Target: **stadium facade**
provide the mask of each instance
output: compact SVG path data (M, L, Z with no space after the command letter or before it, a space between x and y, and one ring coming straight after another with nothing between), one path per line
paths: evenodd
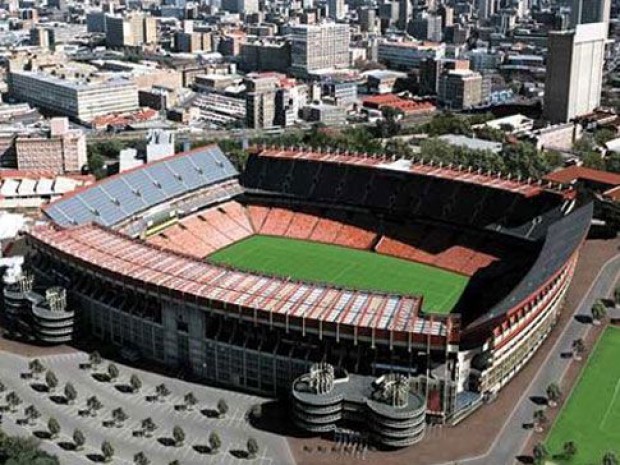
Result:
M31 268L54 285L66 288L80 329L116 346L135 348L143 357L183 369L209 382L271 395L290 394L299 399L295 385L322 362L354 379L395 378L384 386L391 393L399 374L407 378L413 397L405 402L412 426L421 405L428 421L457 422L507 383L532 356L556 323L592 216L592 203L582 201L572 189L517 180L465 168L347 154L312 152L301 150L263 149L252 154L241 177L217 146L210 146L182 154L109 178L50 204L45 211L49 222L28 234ZM424 295L407 295L338 287L327 283L296 281L290 277L253 273L209 262L208 255L254 234L273 235L336 244L419 262L468 276L467 286L450 313L438 313L425 304ZM334 389L303 394L305 400L334 396ZM413 426L401 445L415 443L419 431Z

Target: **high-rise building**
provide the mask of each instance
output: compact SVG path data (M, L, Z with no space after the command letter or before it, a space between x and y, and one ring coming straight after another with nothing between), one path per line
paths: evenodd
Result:
M36 27L30 30L30 45L43 48L52 48L55 44L55 38L54 29L50 28L40 27Z
M571 7L571 26L574 27L579 24L585 24L603 22L608 23L610 19L611 4L611 0L573 0Z
M473 71L461 69L457 69L443 72L439 80L438 96L438 100L445 106L452 109L464 109L471 108L482 103L482 78L481 74Z
M222 9L229 12L233 13L246 14L250 14L259 12L259 4L258 0L222 0Z
M360 28L362 32L374 33L377 31L376 24L376 9L368 7L364 7L359 10L359 16Z
M476 0L476 7L478 14L478 18L484 21L489 19L495 13L496 9L496 0Z
M291 28L291 71L295 74L304 76L313 71L334 68L342 68L349 65L349 51L350 33L348 24L323 23L315 25L301 25Z
M575 117L589 113L600 105L603 73L605 46L608 30L607 22L577 25L575 29L566 31L554 31L549 33L544 106L545 117L553 123L567 122Z
M327 0L328 17L332 19L338 20L344 18L346 14L346 8L344 0Z
M398 5L399 3L398 18L397 25L399 29L406 30L408 24L413 15L413 8L411 0L399 0Z
M423 41L441 42L442 36L442 21L440 16L432 14L425 15L416 17L411 23L411 34L416 38Z
M80 172L87 161L86 138L82 130L70 130L67 118L52 118L50 122L50 132L46 135L42 134L18 136L15 140L15 147L18 170L44 170L59 174L63 174L67 172Z
M111 47L137 47L148 44L153 44L157 42L157 29L156 18L139 14L131 14L126 17L114 16L107 16L105 21L106 29L106 44Z
M267 73L263 74L249 74L245 80L247 92L246 97L246 123L249 128L258 129L270 128L274 126L276 117L276 107L275 102L279 75L272 73Z

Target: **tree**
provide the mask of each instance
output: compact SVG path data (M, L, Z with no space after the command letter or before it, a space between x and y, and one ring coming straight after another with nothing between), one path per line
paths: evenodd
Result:
M170 462L169 465L180 465L180 462L178 460L174 460Z
M139 392L142 386L142 382L140 378L135 374L132 374L130 378L129 383L131 387L133 392Z
M551 407L555 407L559 401L561 397L561 389L557 383L552 383L547 386L546 391L548 402Z
M577 454L578 450L576 445L574 441L568 441L563 444L563 455L564 455L566 459L570 460Z
M188 392L184 397L184 402L187 407L191 410L198 402L198 400L195 396L193 392Z
M614 131L610 129L606 128L596 130L594 134L594 139L597 145L602 146L606 144L609 141L615 138L616 136Z
M87 163L89 172L91 173L98 179L105 177L105 160L102 155L96 152L89 151L87 158Z
M143 420L142 419L141 426L142 430L144 431L147 437L150 437L152 434L158 427L150 417L147 418Z
M544 444L541 443L537 443L534 447L533 452L534 462L536 465L540 465L544 463L544 461L548 458L549 454L549 453Z
M102 362L102 358L98 351L95 351L90 354L89 355L89 361L94 368L97 368Z
M117 379L119 375L119 371L118 367L114 364L110 363L107 368L108 374L110 381L113 381Z
M581 360L581 356L585 351L586 349L585 344L582 338L577 338L579 339L575 339L572 343L572 349L574 356L577 360Z
M378 121L376 126L377 132L379 137L384 138L388 138L397 135L400 131L400 124L399 122L403 115L401 111L395 108L391 107L385 107L381 110L383 119Z
M587 152L581 156L583 162L583 166L589 168L600 170L605 170L605 163L600 153L596 152Z
M591 309L592 316L594 321L598 323L600 323L605 317L607 313L607 311L604 303L599 299L597 300L596 300Z
M50 417L47 424L48 430L52 438L57 438L61 430L60 424L59 423L54 417Z
M8 465L60 465L57 457L50 455L39 448L39 441L31 437L15 437L9 436L4 433L0 433L0 445L1 463Z
M255 458L259 451L259 446L257 440L254 438L249 438L247 442L247 447L248 453L250 458Z
M81 450L83 447L85 443L85 437L83 433L80 429L75 429L72 436L74 444L75 444L76 450Z
M541 429L543 429L546 424L548 420L547 418L544 410L540 409L541 410L536 410L534 413L534 422L537 427Z
M218 452L222 444L219 434L216 432L211 432L208 439L209 444L211 452L211 453L215 453L214 454Z
M41 415L37 408L33 405L30 405L24 409L24 414L27 418L28 422L32 424L36 422L36 421Z
M152 462L148 458L144 453L145 452L139 452L134 455L133 460L135 465L148 465Z
M185 432L180 426L176 425L173 428L172 434L175 446L175 447L179 447L182 446L185 439Z
M6 386L0 381L0 393L4 392L6 390Z
M64 394L69 404L73 404L77 398L77 392L75 388L71 382L67 382L65 385L64 390Z
M128 416L121 407L117 408L112 411L112 417L114 421L117 425L118 426L122 425L129 417Z
M217 404L217 408L218 414L220 418L225 416L229 410L229 408L227 402L223 399L219 399Z
M101 402L96 396L92 396L87 399L87 400L86 404L89 411L92 416L96 416L98 411L102 408L103 408L103 406Z
M12 391L8 393L6 397L6 401L8 405L12 412L16 412L17 406L21 404L22 402L21 398L13 391Z
M168 396L170 395L170 391L164 383L160 384L161 385L156 386L156 394L160 400L162 400Z
M38 378L44 371L45 373L45 368L41 361L38 358L31 361L30 361L28 366L30 371Z
M46 374L45 380L48 387L50 391L54 391L58 385L58 379L55 374L52 370L48 370Z
M605 170L616 173L620 173L620 152L608 152L605 159Z
M615 453L610 451L610 452L605 453L602 460L602 465L618 465L618 459Z
M614 293L614 300L616 304L620 304L620 286L619 286L615 288Z
M110 442L106 440L102 443L101 447L101 451L105 462L109 462L111 461L113 457L115 452L113 447Z

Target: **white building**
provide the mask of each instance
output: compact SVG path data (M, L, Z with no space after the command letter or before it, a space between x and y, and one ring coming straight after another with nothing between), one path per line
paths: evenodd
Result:
M548 49L544 105L544 116L553 123L567 122L575 117L592 112L600 103L602 86L605 45L608 29L607 23L578 24L574 30L549 32Z
M12 96L28 103L79 121L88 122L96 117L114 113L123 113L135 111L139 108L138 101L138 91L135 84L125 79L117 79L105 81L91 82L84 80L63 79L43 72L17 71L10 73L9 89Z
M291 28L291 71L296 75L304 76L314 71L335 68L346 68L349 64L349 53L350 33L348 24L323 23L315 25L299 25Z

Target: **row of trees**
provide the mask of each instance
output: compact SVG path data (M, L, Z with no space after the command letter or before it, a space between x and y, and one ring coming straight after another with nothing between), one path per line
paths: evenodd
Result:
M551 455L546 446L542 443L539 443L534 446L533 453L534 463L537 465L541 465L545 464ZM559 458L570 462L578 452L577 444L573 441L568 441L563 444L562 451ZM619 465L619 461L617 455L611 451L604 454L601 460L601 465Z

